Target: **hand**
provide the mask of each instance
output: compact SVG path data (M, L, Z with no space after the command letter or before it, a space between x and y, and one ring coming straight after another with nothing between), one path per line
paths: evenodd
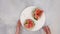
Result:
M47 34L51 34L50 28L48 26L44 26L43 29L46 33Z
M17 25L16 30L16 34L20 34L20 31L21 23L19 19Z

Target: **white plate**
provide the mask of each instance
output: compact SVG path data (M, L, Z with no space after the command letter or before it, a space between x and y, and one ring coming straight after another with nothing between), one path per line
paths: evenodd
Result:
M26 8L22 11L22 12L20 16L21 23L24 28L24 23L26 19L30 19L34 20L35 26L34 28L29 31L36 31L40 29L41 29L45 22L45 16L44 11L40 19L37 21L32 17L32 11L36 8L38 7L34 6L31 6Z

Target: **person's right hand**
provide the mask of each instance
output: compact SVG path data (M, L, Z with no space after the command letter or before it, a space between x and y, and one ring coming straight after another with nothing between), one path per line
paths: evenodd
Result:
M46 33L47 34L51 34L50 28L48 26L44 26L43 29Z

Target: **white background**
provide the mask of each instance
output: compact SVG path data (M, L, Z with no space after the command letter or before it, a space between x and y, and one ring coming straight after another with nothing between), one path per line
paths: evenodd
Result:
M0 34L15 34L16 29L16 25L20 15L23 9L27 7L28 6L29 6L33 5L42 7L45 11L46 15L46 24L50 27L52 34L60 34L60 0L0 0ZM38 31L34 32L26 31L26 30L21 28L22 30L21 29L21 34L44 34L43 30L42 29Z

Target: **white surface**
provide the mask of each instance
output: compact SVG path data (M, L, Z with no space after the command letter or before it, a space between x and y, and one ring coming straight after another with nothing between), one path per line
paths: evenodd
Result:
M25 20L28 19L32 19L34 21L35 25L35 27L29 31L36 31L40 29L44 26L45 22L45 15L43 11L41 18L40 17L38 21L36 21L32 16L32 12L33 14L34 9L39 8L35 6L30 6L26 8L22 11L22 12L20 16L21 23L24 28L24 26ZM41 9L41 8L40 7L40 9ZM42 8L42 10L43 10L43 9ZM28 29L27 28L27 30L28 30Z
M52 33L53 34L60 34L60 0L0 0L0 34L15 34L15 30L17 21L19 19L19 15L24 8L31 5L34 5L43 7L45 9L46 17L46 21L47 25L49 25L51 29ZM27 31L24 29L21 30L24 31L20 33L23 34L42 34L43 33L42 30L41 30L34 32Z

